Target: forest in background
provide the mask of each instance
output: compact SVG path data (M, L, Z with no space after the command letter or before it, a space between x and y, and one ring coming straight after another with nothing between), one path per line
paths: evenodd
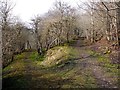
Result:
M52 9L47 12L44 16L40 16L38 15L33 18L30 23L31 27L31 28L28 27L16 17L12 17L11 12L14 7L11 2L7 0L8 1L4 0L6 1L0 2L0 7L1 7L0 11L1 25L2 41L3 63L3 67L5 66L12 61L14 54L22 52L25 50L30 49L36 49L40 55L42 54L44 50L46 51L50 48L54 46L60 45L60 44L68 42L79 37L81 37L85 38L89 45L99 41L104 38L113 46L116 47L120 45L120 18L119 20L120 13L119 6L119 2L105 2L101 1L97 2L90 2L82 3L82 6L78 4L78 8L77 9L73 7L72 7L68 4L60 1L56 2Z
M41 16L39 15L34 16L29 24L31 26L26 26L24 22L23 22L16 16L12 15L12 11L15 7L10 0L2 0L4 1L0 1L0 51L2 63L2 67L4 68L11 64L14 60L16 55L20 54L24 52L36 51L39 56L40 57L45 56L48 51L52 48L59 46L69 45L73 44L75 40L84 40L85 44L85 46L89 46L92 47L93 51L98 52L105 54L113 55L115 59L117 59L115 63L119 64L119 56L120 36L120 0L118 3L114 0L112 1L114 2L109 2L102 0L98 0L97 2L93 0L89 2L84 2L80 1L80 3L77 3L78 7L76 8L62 1L56 1L53 6L48 12Z

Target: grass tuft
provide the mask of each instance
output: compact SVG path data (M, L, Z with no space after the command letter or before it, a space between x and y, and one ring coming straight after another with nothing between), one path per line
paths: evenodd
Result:
M44 56L42 55L40 55L36 52L32 52L30 55L29 59L33 61L43 61L44 60Z
M24 59L25 55L25 51L24 53L19 54L15 56L16 61L17 60L22 59Z

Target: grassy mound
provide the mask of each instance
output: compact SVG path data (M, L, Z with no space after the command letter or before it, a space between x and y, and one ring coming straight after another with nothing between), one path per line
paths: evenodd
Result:
M49 67L54 66L66 61L75 56L76 55L74 55L76 51L71 47L67 46L58 46L56 47L55 47L47 51L47 53L46 53L44 61L43 61L39 64L42 65L46 67Z

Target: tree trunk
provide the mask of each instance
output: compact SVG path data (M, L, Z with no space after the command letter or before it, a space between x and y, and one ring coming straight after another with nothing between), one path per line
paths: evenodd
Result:
M107 19L106 17L107 21L107 31L106 32L107 36L107 40L110 41L110 22L109 11L106 11L106 15Z
M67 43L69 43L69 30L67 33Z
M2 30L0 26L0 68L2 68ZM2 77L2 70L0 70L0 77ZM0 85L2 85L2 79L0 79ZM1 90L2 90L2 87L0 87Z
M118 43L120 47L120 7L118 7L117 12L117 31L118 35L117 33L118 37ZM118 5L120 5L120 1L119 0Z
M42 49L42 47L38 39L37 44L37 51L39 55L42 55L43 54Z
M94 26L93 13L94 12L91 8L91 43L94 43L94 30L95 32L94 28L95 30ZM93 6L93 8L94 8L94 7Z

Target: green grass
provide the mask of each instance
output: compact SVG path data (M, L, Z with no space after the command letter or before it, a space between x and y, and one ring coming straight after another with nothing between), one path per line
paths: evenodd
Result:
M98 62L101 63L110 63L110 60L104 56L99 56L98 58Z
M25 65L23 60L16 60L13 62L5 68L4 67L3 72L10 71L15 71L13 70L17 71L15 70L20 71L24 70L25 66Z
M97 81L96 80L92 75L91 71L88 69L84 70L86 71L82 71L85 72L80 74L81 75L75 75L75 73L72 75L74 75L73 78L74 82L72 83L81 84L79 85L83 88L97 88L97 84L96 83ZM78 72L79 72L79 71L78 70ZM70 75L71 75L71 74L70 73Z
M15 55L15 57L16 60L23 59L24 59L25 55L26 55L25 52L17 55Z
M44 66L47 67L51 67L58 66L65 63L67 61L72 59L76 56L77 52L75 49L67 45L63 46L57 46L48 50L46 53L44 61L39 63L39 64ZM34 54L33 56L35 56Z
M95 57L98 63L104 72L103 75L106 77L110 77L108 78L113 77L112 80L112 82L116 83L118 79L119 70L118 69L119 64L113 64L110 59L109 56L111 55L109 53L103 54L97 53L99 52L91 51L92 50L88 51L93 57Z
M40 55L36 52L38 51L33 51L31 52L26 52L16 55L15 56L15 60L20 60L26 58L27 58L33 61L43 61L44 59L44 55Z
M97 58L98 63L103 67L107 69L107 71L114 72L112 73L117 73L119 71L117 70L118 64L112 64L109 58L109 55L108 54L100 55L100 53L96 53L96 52L89 50L91 51L87 51L91 54L92 54L92 56Z
M45 57L42 55L40 55L36 52L32 52L29 57L30 60L35 61L43 61Z
M69 59L74 58L78 56L78 51L72 47L69 47L69 58L68 56Z
M118 69L118 64L112 64L109 58L108 58L104 56L99 56L98 59L98 61L103 68L104 66L104 69L108 72L115 74L118 74L118 70L117 67Z

